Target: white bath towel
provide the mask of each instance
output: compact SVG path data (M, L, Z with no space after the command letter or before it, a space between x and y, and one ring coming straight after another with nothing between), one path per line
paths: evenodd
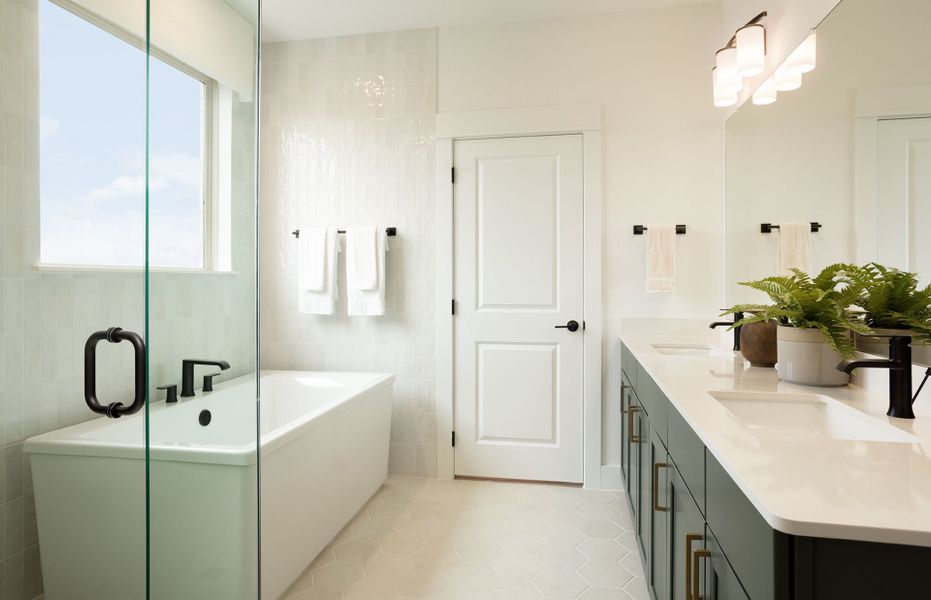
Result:
M326 247L327 229L323 227L307 227L299 230L298 245L298 272L299 286L302 291L322 291L326 288L327 256Z
M669 293L675 290L675 281L676 255L675 251L676 237L674 225L650 225L646 231L647 244L646 255L646 293Z
M358 283L354 285L347 282L347 311L349 316L379 316L385 314L386 266L387 237L385 230L381 229L374 234L376 245L375 249L376 269L376 286L372 289L362 289ZM347 268L347 280L348 278L348 266Z
M379 285L377 251L376 228L372 226L350 227L346 231L346 256L347 290L374 290Z
M797 268L807 273L811 273L811 223L790 223L780 225L779 234L779 244L778 257L780 274L790 274L792 268Z
M301 313L331 315L335 312L336 303L339 297L337 272L339 247L339 238L336 228L324 229L323 287L319 290L309 289L309 283L304 280L306 269L301 265L299 256L298 291L298 308ZM302 238L309 229L302 229L300 235Z

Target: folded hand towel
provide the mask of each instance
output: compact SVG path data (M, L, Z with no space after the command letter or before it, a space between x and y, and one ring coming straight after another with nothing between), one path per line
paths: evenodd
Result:
M373 234L375 241L375 287L371 289L363 289L358 279L353 283L348 282L349 269L348 267L349 259L347 254L347 311L350 316L376 316L385 314L385 300L386 280L385 276L387 241L385 229L381 229Z
M671 293L675 287L675 267L676 263L675 249L676 237L674 225L650 225L646 231L647 244L646 292L651 293Z
M793 267L810 274L812 268L811 263L811 223L790 223L780 225L779 234L779 272L787 275Z
M329 315L333 314L339 295L337 273L339 245L339 237L335 228L324 230L324 258L323 262L324 284L320 290L313 290L308 288L308 283L303 280L303 274L305 270L299 262L298 291L298 308L301 313ZM305 236L305 229L301 229L301 237Z
M373 290L379 285L376 251L377 253L376 228L372 226L351 227L346 230L346 255L347 289L364 290Z
M322 227L307 227L301 229L298 240L298 276L300 289L304 291L321 291L325 289L326 262L327 256L326 247L327 229Z

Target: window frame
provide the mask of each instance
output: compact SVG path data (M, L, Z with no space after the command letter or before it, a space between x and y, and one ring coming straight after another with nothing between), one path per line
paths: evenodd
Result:
M149 271L180 272L232 272L232 268L222 269L218 268L220 253L218 245L219 212L218 182L220 174L218 157L220 125L218 119L221 96L217 81L150 43L148 54L204 85L201 103L201 115L202 191L201 195L202 233L202 267L179 267L149 266ZM65 10L77 17L145 53L146 49L145 40L117 25L111 21L69 0L44 0ZM36 270L115 271L140 271L146 266L66 263L49 263L42 261L40 250L36 266ZM40 221L39 228L39 246L41 249L42 230ZM41 89L37 98L41 104ZM41 195L38 199L41 211ZM150 152L147 146L144 152Z

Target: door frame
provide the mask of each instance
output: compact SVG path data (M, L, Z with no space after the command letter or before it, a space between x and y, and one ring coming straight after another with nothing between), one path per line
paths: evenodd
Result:
M454 142L464 140L573 134L582 136L583 150L583 318L586 325L583 343L583 487L597 489L602 486L602 281L602 107L596 104L438 113L436 121L436 340L437 478L453 479L455 455L452 440L454 424L454 326L451 304L454 294L454 235L452 170Z
M905 86L887 86L862 88L855 91L853 176L854 184L854 217L850 235L856 261L862 263L873 259L877 254L878 237L872 225L877 222L877 149L880 121L890 119L924 117L931 115L931 85L909 85Z

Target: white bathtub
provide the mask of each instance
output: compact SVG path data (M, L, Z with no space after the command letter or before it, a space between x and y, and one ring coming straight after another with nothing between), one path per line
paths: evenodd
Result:
M255 600L257 585L257 457L261 462L262 599L275 600L374 493L386 478L393 376L384 374L289 372L263 372L261 378L261 443L256 454L256 383L254 374L215 385L216 391L170 405L158 403L150 407L150 521L152 600ZM101 418L28 439L24 448L31 459L46 600L128 600L145 598L146 546L144 416L140 414L115 420ZM201 426L199 416L205 409L211 413L210 425Z

